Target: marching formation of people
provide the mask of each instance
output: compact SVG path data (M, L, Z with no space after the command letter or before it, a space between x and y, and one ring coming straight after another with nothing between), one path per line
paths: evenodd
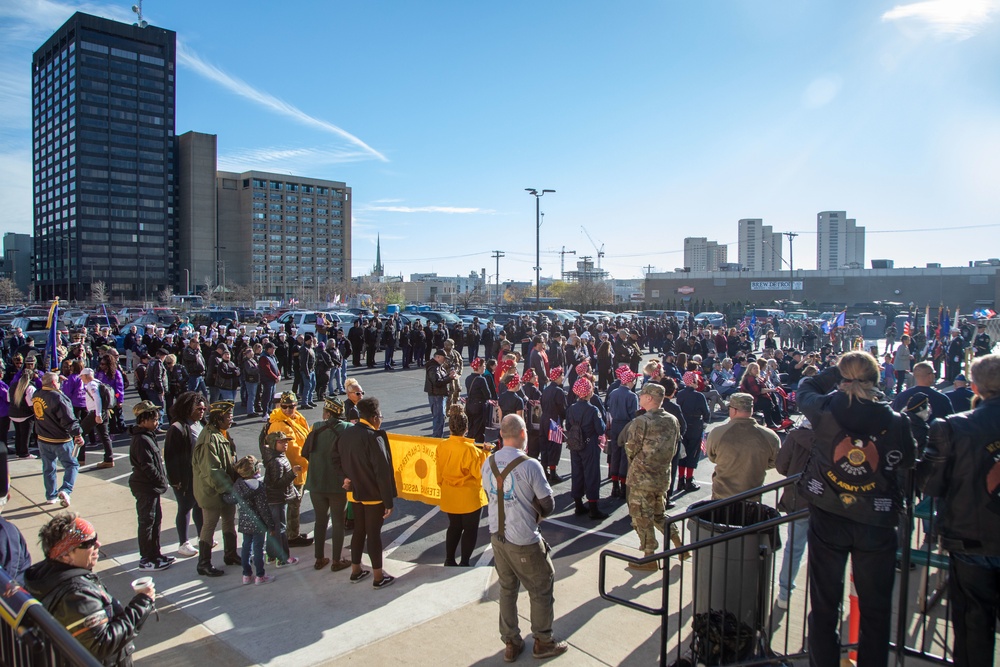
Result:
M886 654L903 474L915 467L922 491L939 502L932 538L951 553L957 664L978 664L972 656L992 654L1000 548L992 537L1000 526L986 509L1000 494L991 484L997 424L992 411L1000 391L1000 359L981 327L968 372L949 375L955 388L946 395L935 388L939 368L909 333L890 343L886 361L854 348L852 324L827 333L781 320L725 329L672 318L567 322L521 317L497 326L404 325L395 317L358 319L348 331L325 321L316 334L255 328L132 332L125 364L104 330L68 342L60 371L43 371L35 354L15 347L1 388L15 432L15 456L41 459L45 500L68 509L87 441L104 455L97 468L114 467L110 436L125 429L122 408L130 368L140 400L132 410L129 487L136 501L139 570L160 570L197 555L196 574L212 579L240 566L243 584L262 585L276 580L264 570L297 564L292 548L313 546L315 570L345 571L352 584L370 577L376 591L396 581L384 566L382 531L397 498L392 457L379 400L366 394L347 366L376 368L375 352L384 351L383 370L395 370L395 349L403 351L401 369L423 368L433 438L441 438L437 463L441 510L448 516L444 566L470 567L485 505L500 588L500 632L508 662L524 651L515 602L521 585L532 595L530 621L536 659L560 655L568 646L552 634L554 569L539 523L555 509L553 487L565 481L559 470L566 449L574 514L603 521L601 462L607 463L611 501L626 505L643 552L628 568L640 572L656 570L657 529L682 549L680 533L665 521L678 496L701 489L694 475L703 454L714 463L712 498L726 498L762 485L769 468L804 480L780 500L783 512L809 507L809 518L790 524L776 606L787 609L806 546L810 560L810 652L813 665L837 664L821 656L839 655L839 604L847 555L866 569L855 581L861 601L862 658L881 665ZM25 582L67 627L93 615L100 601L109 627L85 628L83 644L108 664L123 664L156 596L152 584L124 605L111 597L92 573L99 544L95 527L74 513L55 516L40 532L46 559L25 573ZM232 427L238 403L245 418L263 417L257 455L238 457ZM173 489L179 545L175 557L164 554L160 544L161 496ZM312 538L300 523L300 504L307 489L316 514ZM212 565L216 528L222 523L222 568ZM945 363L968 355L952 335ZM322 419L311 424L301 412L321 404ZM78 579L68 598L60 588Z

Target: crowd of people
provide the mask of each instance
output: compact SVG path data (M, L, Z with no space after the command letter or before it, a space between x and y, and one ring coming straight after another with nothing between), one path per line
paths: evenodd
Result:
M954 469L955 448L983 447L1000 389L1000 367L989 340L977 339L970 380L955 372L953 392L937 392L934 361L906 334L891 348L891 372L871 353L855 350L850 326L821 335L808 323L799 335L786 321L764 322L753 328L715 328L669 318L570 322L522 317L497 328L492 322L477 336L457 328L400 326L399 317L373 318L345 330L328 322L314 335L254 328L153 331L133 339L124 367L103 332L70 340L59 371L42 372L34 354L13 350L7 403L16 432L16 456L31 457L32 435L41 459L45 500L68 509L86 438L105 453L99 468L113 466L109 434L123 427L124 382L131 371L140 400L132 410L129 486L136 501L139 570L160 570L197 555L196 574L210 578L224 575L226 566L240 566L244 584L265 585L276 578L264 570L297 564L292 548L313 546L315 570L348 571L351 583L370 578L376 591L396 581L384 567L381 534L396 499L392 454L378 398L366 396L357 378L347 377L347 365L374 367L374 351L385 351L383 369L394 369L396 345L403 350L402 368L422 367L433 438L441 438L437 466L441 510L448 516L444 566L470 567L485 504L500 587L500 632L508 662L524 650L515 610L520 585L530 592L534 657L546 658L564 653L568 645L552 635L554 568L538 523L551 513L563 449L569 451L570 494L576 514L603 521L601 461L609 466L610 502L626 504L643 553L628 567L639 572L656 570L657 535L679 495L700 489L693 476L704 453L715 464L711 497L722 499L759 487L768 469L804 476L804 483L781 499L780 510L811 509L809 519L792 523L780 577L778 607L787 607L805 547L809 546L811 596L810 641L820 656L839 647L836 626L846 557L870 559L870 575L856 582L862 602L863 653L879 664L887 639L897 514L902 501L895 475L916 465L927 494L940 498L941 514L957 513L950 500L971 501L947 485L948 476L990 471ZM969 518L953 530L938 520L936 538L964 564L952 591L966 613L955 642L983 643L983 616L997 611L978 589L1000 555ZM70 567L92 587L91 597L108 595L91 571L96 560L97 531L82 518L65 512L42 529L46 561L28 589L52 597L44 581ZM156 596L152 588L125 605L115 602L102 612L122 620L114 640L87 626L95 656L125 656ZM264 416L257 455L238 458L231 428L239 401L246 417ZM161 498L170 489L176 501L177 557L165 555L160 547ZM308 489L317 519L311 538L299 519L303 491ZM89 606L51 604L69 627ZM222 568L212 562L216 529L222 524ZM300 410L315 407L322 401L322 420L310 424ZM988 504L996 490L984 482L986 491L970 499ZM677 550L684 546L674 526L666 533ZM727 423L706 433L708 423L728 418ZM294 382L289 391L275 391L288 378ZM56 462L64 468L62 483L57 484ZM188 539L193 521L198 540Z

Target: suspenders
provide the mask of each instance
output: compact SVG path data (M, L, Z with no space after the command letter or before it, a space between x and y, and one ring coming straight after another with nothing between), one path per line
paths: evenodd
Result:
M489 461L491 469L496 479L497 490L498 526L497 537L502 542L506 542L505 535L504 482L507 476L519 465L530 458L522 452L519 456L510 462L501 474L495 460L495 454L489 457Z

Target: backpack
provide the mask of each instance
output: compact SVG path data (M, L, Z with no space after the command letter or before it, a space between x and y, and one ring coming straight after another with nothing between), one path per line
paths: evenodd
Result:
M569 423L567 420L567 427L565 431L565 438L566 448L570 451L582 451L585 445L585 441L581 424L577 423Z
M102 382L98 382L98 392L104 411L109 411L114 410L117 406L117 400L113 389L108 385Z

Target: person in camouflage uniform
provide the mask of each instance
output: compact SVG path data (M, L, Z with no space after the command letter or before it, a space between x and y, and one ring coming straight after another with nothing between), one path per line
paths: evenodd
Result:
M460 379L463 368L463 359L461 353L456 349L454 340L449 338L444 341L445 360L443 366L445 373L448 374L451 370L455 370L456 376L450 381L447 405L447 409L458 402L461 392L461 384Z
M659 548L654 529L664 530L665 518L665 494L669 485L671 461L675 454L680 431L677 419L662 407L665 396L664 387L657 383L647 383L639 393L639 406L645 412L630 422L618 440L623 443L629 462L629 483L627 489L627 501L632 522L640 540L640 546L645 556L650 556ZM630 563L628 567L635 570L657 571L657 562L644 564ZM675 526L671 525L670 538L675 547L680 547L681 543L679 532Z

